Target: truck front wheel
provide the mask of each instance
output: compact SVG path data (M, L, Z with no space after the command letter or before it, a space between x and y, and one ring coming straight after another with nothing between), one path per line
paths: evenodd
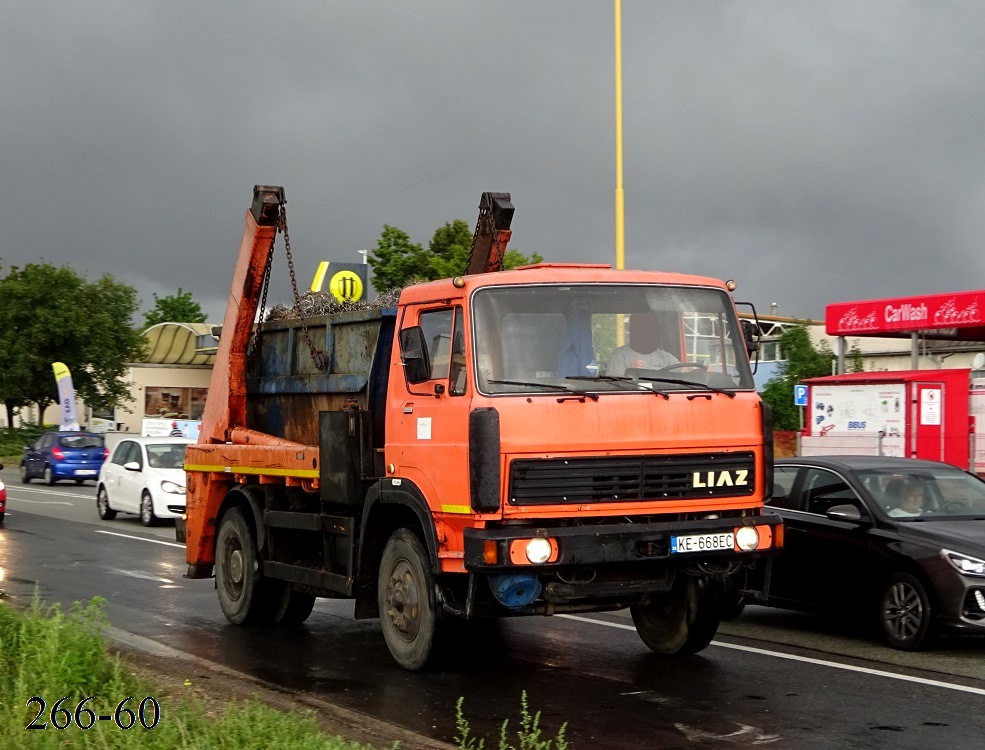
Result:
M652 596L648 603L631 607L631 614L638 633L645 644L653 651L660 654L692 654L702 650L711 642L717 632L720 621L720 598L716 585L710 581L692 576L678 574L670 592Z
M427 666L434 653L434 644L438 615L436 608L435 583L426 552L419 538L408 529L398 529L390 537L384 549L379 569L377 595L383 635L391 654L401 667L416 672Z
M215 564L216 586L221 609L228 621L237 625L248 624L273 617L271 596L265 595L265 582L260 572L255 533L240 508L233 507L224 514L217 534Z

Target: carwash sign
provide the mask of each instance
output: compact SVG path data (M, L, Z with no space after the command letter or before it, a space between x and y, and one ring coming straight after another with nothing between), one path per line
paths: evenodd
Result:
M985 335L985 290L977 291L829 304L826 308L825 322L828 335L848 336L855 335L876 335L922 331L948 338L978 338Z

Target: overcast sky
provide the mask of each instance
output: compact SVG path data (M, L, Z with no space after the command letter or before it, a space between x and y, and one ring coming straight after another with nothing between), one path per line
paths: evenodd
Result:
M52 2L0 0L0 257L5 267L41 260L70 265L93 279L108 272L136 287L146 311L158 296L190 290L214 323L221 320L246 211L256 183L284 185L299 282L307 286L320 259L357 262L359 249L374 247L385 222L397 226L425 245L437 227L457 217L473 225L481 192L510 191L516 208L512 247L557 261L614 262L614 21L612 0L468 0L257 2L102 0ZM696 273L738 280L737 298L791 317L821 317L828 302L985 288L985 4L979 0L623 1L623 76L627 267ZM271 302L291 301L280 241Z

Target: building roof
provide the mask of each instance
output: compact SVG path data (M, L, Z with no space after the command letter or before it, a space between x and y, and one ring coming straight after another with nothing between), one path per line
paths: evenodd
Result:
M146 362L153 364L198 365L213 365L215 358L215 343L212 324L202 323L177 323L165 322L150 327L143 333L147 343ZM208 344L203 346L203 336Z

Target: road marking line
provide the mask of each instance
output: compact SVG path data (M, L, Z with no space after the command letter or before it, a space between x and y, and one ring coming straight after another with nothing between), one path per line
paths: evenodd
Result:
M62 490L43 489L20 486L15 486L8 483L8 494L11 492L23 492L41 494L50 494L83 499L87 499L95 495L73 493Z
M67 501L45 500L35 500L29 499L8 497L8 502L11 500L17 502L34 504L55 505L63 505L72 506L75 504Z
M169 542L130 535L115 532L100 530L96 530L95 533L100 534L104 534L116 536L124 538L153 543L185 549L185 545L183 544Z
M174 584L173 580L154 575L143 571L132 571L115 568L107 568L108 572L131 577L141 579L154 581L167 584Z
M783 653L747 646L716 641L712 641L710 645L811 664L883 677L980 695L985 695L985 689L972 687L935 680L835 662ZM562 618L633 631L637 629L632 626L579 616L562 614L557 616Z

